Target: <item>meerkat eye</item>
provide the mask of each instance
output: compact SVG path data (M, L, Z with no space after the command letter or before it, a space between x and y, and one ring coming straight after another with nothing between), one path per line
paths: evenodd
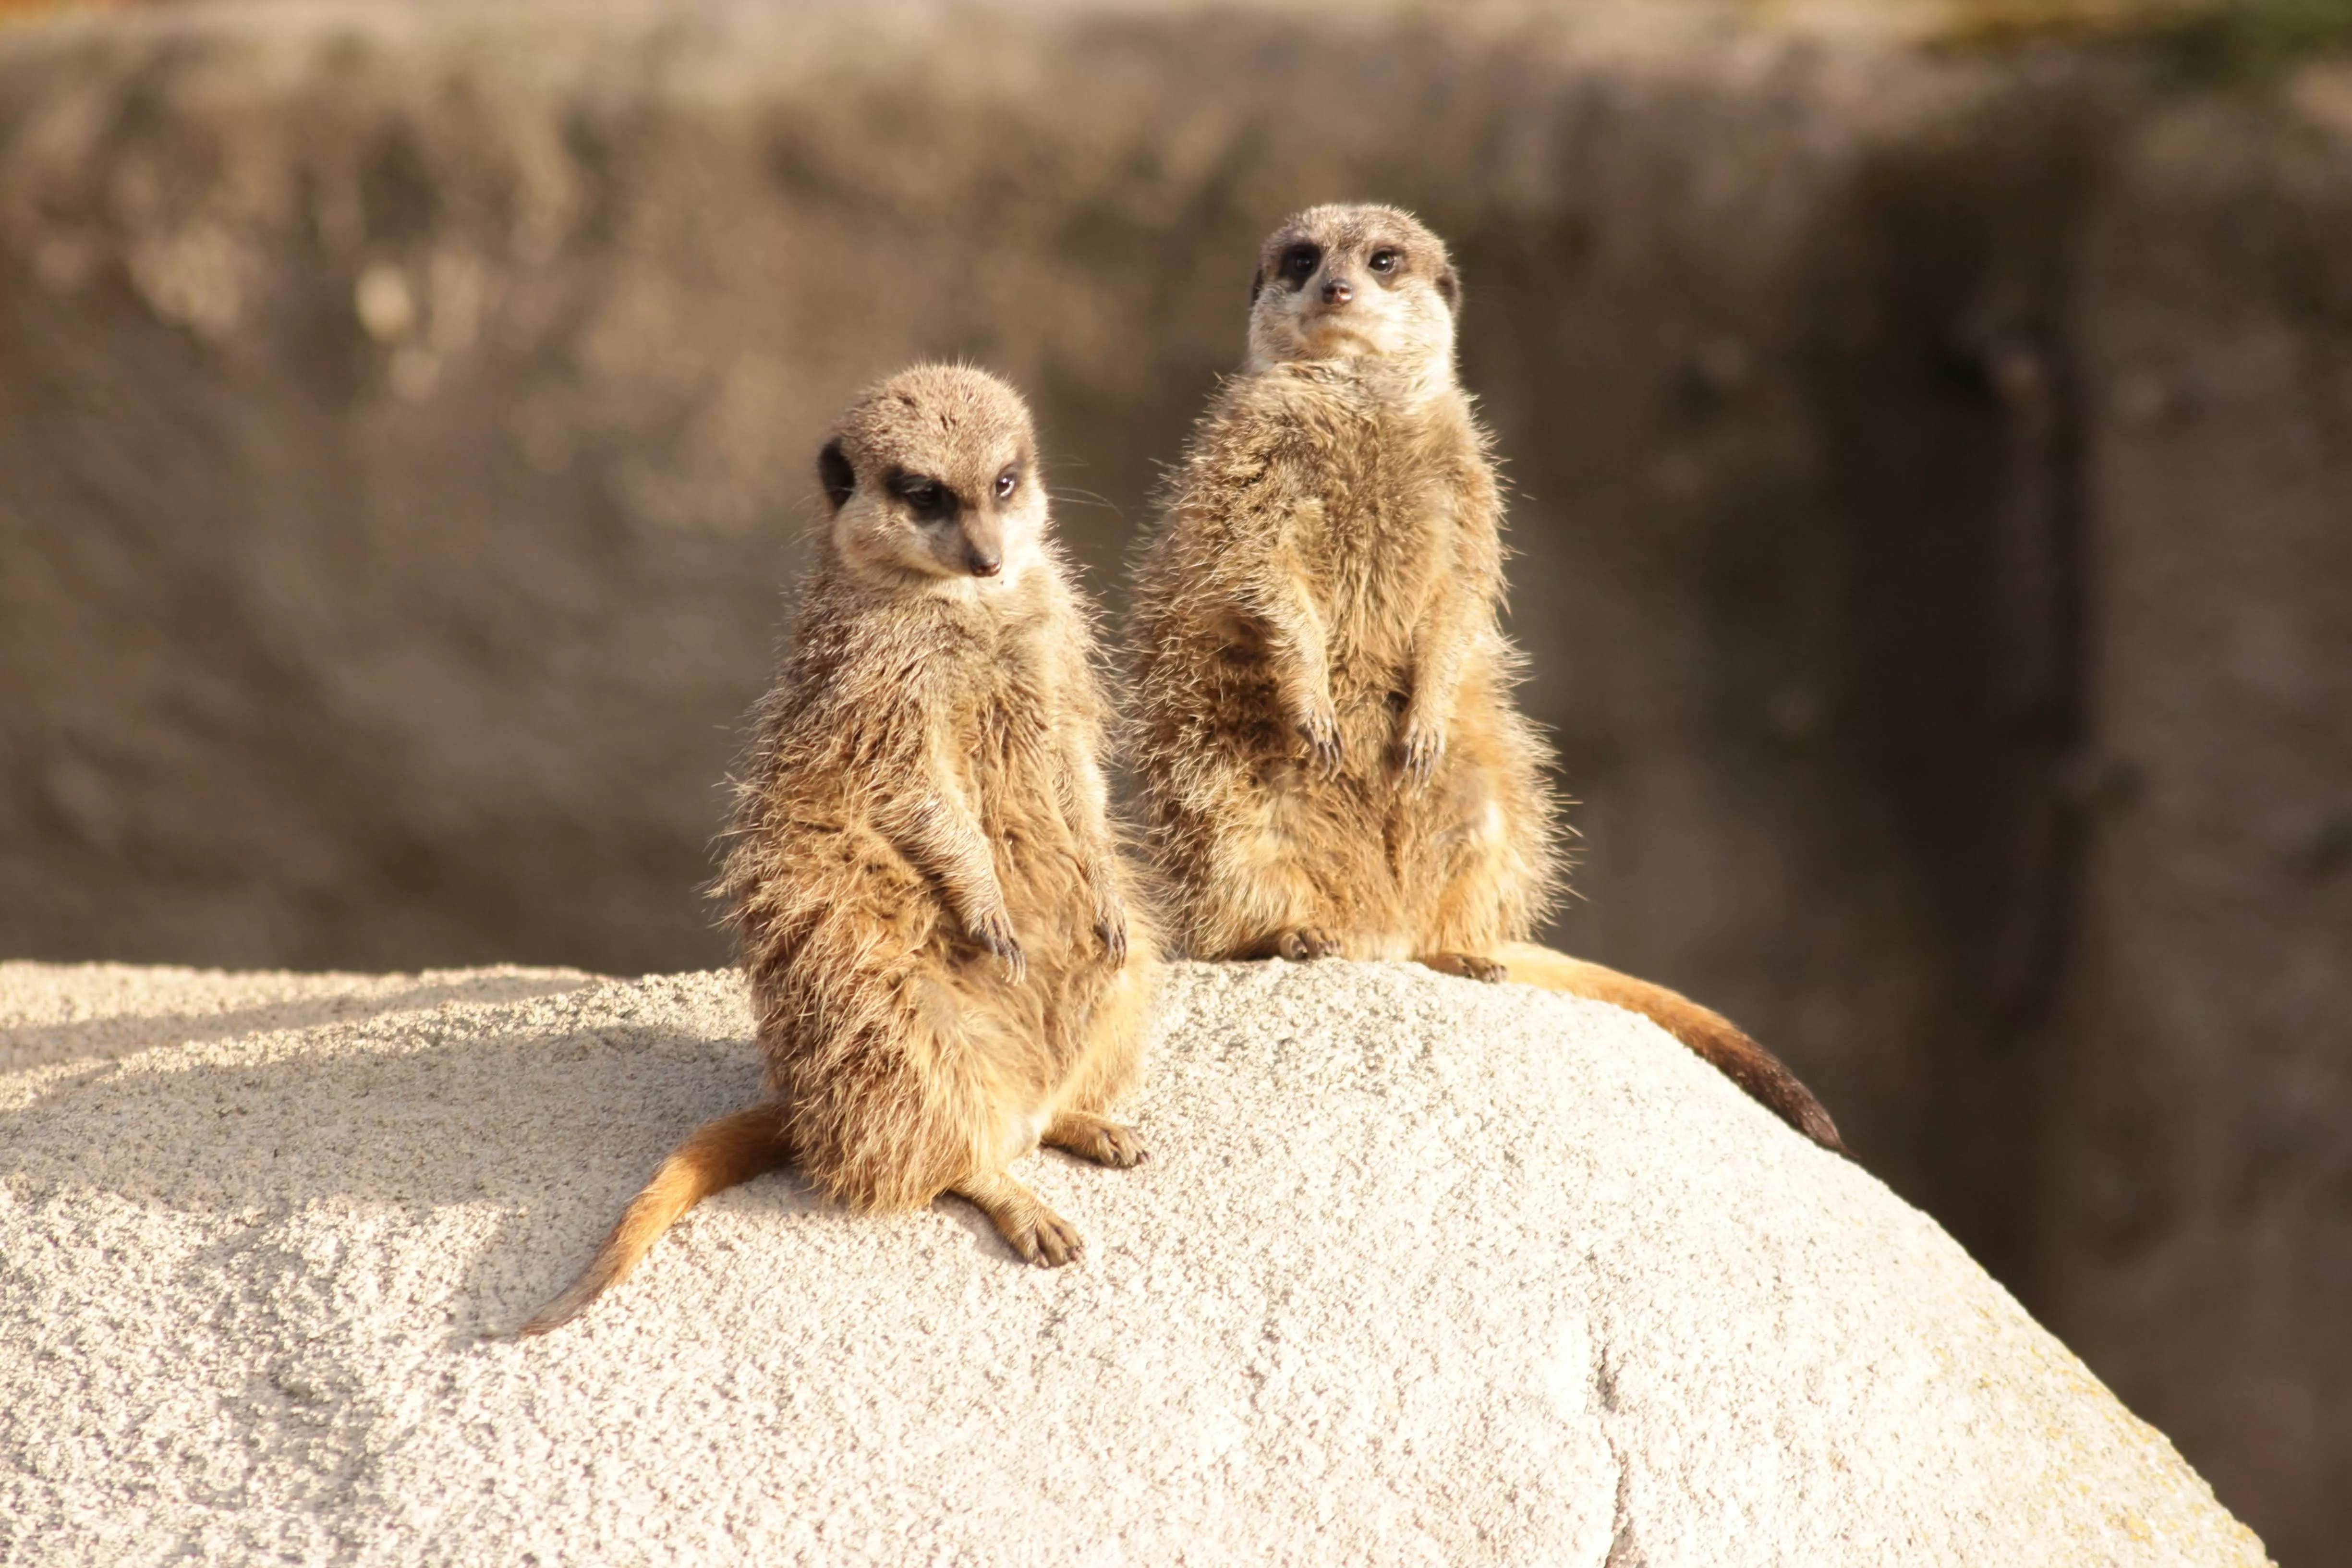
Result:
M1319 247L1311 244L1298 244L1289 247L1281 258L1281 267L1284 276L1301 283L1313 275L1319 266L1322 258Z
M1389 274L1394 272L1402 263L1402 258L1401 251L1391 247L1384 247L1374 252L1370 258L1369 265L1371 270L1380 274Z
M936 480L918 475L899 475L892 480L891 488L918 520L928 522L953 518L956 509L953 495Z
M999 500L1009 498L1018 486L1020 476L1018 468L1009 467L998 476L994 487L994 493Z

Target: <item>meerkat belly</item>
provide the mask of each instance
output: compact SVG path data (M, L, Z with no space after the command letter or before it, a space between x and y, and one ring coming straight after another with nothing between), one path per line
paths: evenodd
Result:
M1089 965L1095 958L1094 903L1082 862L1066 840L1031 828L1005 835L995 847L1009 915L1034 968L1055 973Z
M998 878L1013 926L1032 964L1055 973L1089 964L1094 957L1094 910L1088 856L1066 814L1061 783L1042 766L1011 769L992 798L984 800L981 817L992 849Z
M1414 584L1397 584L1370 563L1345 558L1323 591L1321 610L1328 630L1328 688L1341 730L1348 773L1368 784L1391 775L1391 750L1412 697L1414 674L1412 631L1426 596Z
M1339 720L1350 773L1369 774L1381 771L1374 766L1384 762L1411 698L1411 674L1402 659L1360 654L1352 658L1334 659L1330 683L1332 700Z

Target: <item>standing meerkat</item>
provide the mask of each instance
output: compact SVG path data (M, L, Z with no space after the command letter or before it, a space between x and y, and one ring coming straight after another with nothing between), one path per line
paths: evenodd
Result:
M1559 876L1554 804L1543 780L1544 743L1509 698L1521 661L1496 625L1504 590L1500 495L1488 438L1454 373L1460 283L1442 240L1407 213L1381 205L1322 205L1295 216L1265 242L1254 287L1245 371L1223 384L1199 424L1165 499L1162 524L1140 558L1130 638L1136 668L1132 757L1157 859L1169 885L1173 940L1196 958L1413 959L1445 973L1484 980L1516 978L1644 1013L1816 1142L1842 1148L1829 1116L1783 1065L1727 1020L1672 992L1528 943Z
M1108 710L1093 665L1090 621L1052 540L1028 408L1008 385L974 369L922 365L875 385L844 413L818 460L831 528L799 604L794 644L764 702L719 889L731 908L773 1100L697 1129L639 1194L583 1273L520 1331L537 1334L568 1321L628 1272L675 1219L709 1194L790 1163L829 1195L860 1210L910 1210L950 1192L974 1202L1024 1259L1058 1267L1082 1255L1079 1235L1006 1171L1042 1142L1114 1167L1146 1158L1140 1137L1103 1114L1137 1078L1158 957L1108 821L1100 761Z

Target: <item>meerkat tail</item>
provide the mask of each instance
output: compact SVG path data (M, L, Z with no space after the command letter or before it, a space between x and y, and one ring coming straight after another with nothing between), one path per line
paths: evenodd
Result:
M1815 1142L1836 1152L1848 1153L1831 1117L1806 1087L1777 1057L1721 1016L1669 989L1533 943L1503 943L1495 953L1507 969L1507 979L1612 1004L1644 1016L1733 1080L1745 1093Z
M789 1163L791 1151L782 1138L779 1108L769 1103L714 1120L695 1130L665 1161L653 1177L629 1205L590 1263L562 1292L545 1304L516 1331L519 1338L542 1334L576 1318L604 1291L626 1279L653 1245L677 1219L707 1197Z

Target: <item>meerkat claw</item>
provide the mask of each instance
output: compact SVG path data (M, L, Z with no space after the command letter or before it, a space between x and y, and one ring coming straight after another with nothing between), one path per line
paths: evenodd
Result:
M1018 984L1026 979L1025 952L1013 933L1008 918L999 911L985 917L978 923L973 934L979 944L1002 963L1009 978Z
M1104 947L1106 956L1114 966L1123 965L1128 956L1129 945L1127 924L1122 917L1106 916L1096 923L1095 931Z
M1335 715L1327 710L1312 712L1297 725L1298 731L1307 742L1311 760L1318 772L1326 778L1337 776L1344 765L1344 746Z
M1444 754L1445 742L1443 732L1415 724L1408 727L1400 748L1402 772L1408 783L1417 788L1426 786L1433 777L1438 763Z

